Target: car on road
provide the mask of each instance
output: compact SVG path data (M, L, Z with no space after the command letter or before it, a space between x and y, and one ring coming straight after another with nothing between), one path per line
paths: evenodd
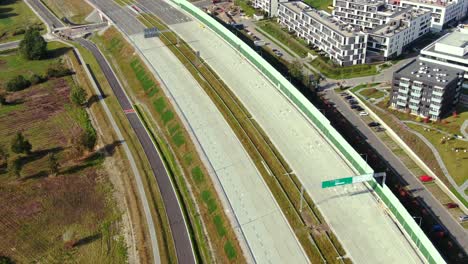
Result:
M434 178L428 175L422 175L418 178L423 182L430 182L434 181Z
M453 208L458 208L459 206L459 205L453 202L451 202L444 205L446 206L446 207L450 209Z
M468 221L468 215L463 215L459 217L459 220L462 222Z
M380 126L380 123L373 121L367 124L369 125L367 126L372 127L376 127Z
M367 116L370 114L366 113L368 112L362 111L358 114L361 116Z

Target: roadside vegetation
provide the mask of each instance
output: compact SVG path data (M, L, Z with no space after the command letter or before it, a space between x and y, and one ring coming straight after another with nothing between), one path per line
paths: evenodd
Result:
M253 16L256 12L255 8L253 8L252 3L250 0L234 0L234 4L237 6L238 6L244 11L245 15L249 17L253 17Z
M308 194L304 194L304 204L302 212L300 212L300 195L301 185L297 177L293 174L285 161L273 145L264 132L232 92L210 67L203 63L197 63L197 56L187 43L179 41L179 45L174 45L177 41L176 35L172 32L163 32L161 39L172 51L187 68L216 105L240 140L254 162L281 208L312 263L319 263L325 261L333 263L351 263L350 259L344 257L346 253L335 236L330 230ZM168 29L152 16L145 16L144 21L163 29ZM209 203L206 207L210 208Z
M45 31L45 27L39 19L25 3L24 1L16 0L2 0L0 3L0 43L12 41L21 39L28 28L39 29L43 34Z
M83 24L87 23L84 19L94 10L86 1L78 0L69 0L65 1L61 0L42 0L43 2L58 18L63 20L65 18L71 22L77 24Z
M333 5L333 0L304 0L305 3L314 8L319 10L323 10L329 13L331 13L331 9L328 7Z
M4 95L0 107L0 203L3 207L0 211L0 231L2 235L0 242L0 253L17 263L35 262L48 263L57 261L62 263L71 262L122 263L127 261L127 247L121 232L120 211L114 196L114 188L109 179L111 173L106 166L115 145L102 145L98 137L87 110L88 94L76 91L82 90L72 76L70 57L74 55L69 48L58 42L51 42L42 60L27 60L19 50L0 54L0 91ZM29 86L6 91L8 81L21 75L30 82ZM50 69L67 69L63 75L49 75ZM41 81L35 82L33 76L37 76Z
M165 161L169 168L179 195L185 206L185 215L192 232L195 248L199 258L206 262L211 262L215 259L224 262L242 262L242 252L212 183L187 132L166 95L162 92L159 85L145 65L137 55L128 56L135 53L133 49L125 40L115 28L107 30L102 36L97 36L93 39L102 49L111 61L115 62L116 71L127 83L127 89L133 89L129 91L135 95L140 103L137 108L148 129L151 133L154 141L164 155Z

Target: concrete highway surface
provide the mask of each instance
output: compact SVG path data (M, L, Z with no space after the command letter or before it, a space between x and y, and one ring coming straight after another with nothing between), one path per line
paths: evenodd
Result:
M383 204L376 199L376 195L363 184L358 184L328 189L321 189L321 181L356 175L355 171L304 115L268 80L252 65L227 43L206 27L201 26L200 22L194 21L170 25L172 29L196 50L200 52L202 57L218 74L228 85L247 108L285 158L321 211L330 227L337 236L353 261L357 263L419 263L423 261L412 243L403 234L401 229L389 215Z
M165 93L173 100L173 104L181 117L210 173L225 210L233 226L248 261L262 263L308 263L309 261L277 203L274 199L262 177L227 122L206 93L185 67L169 49L157 38L143 38L143 29L138 33L126 32L122 23L131 28L143 27L139 21L128 15L135 14L126 7L121 7L103 0L93 0L94 4L106 14L121 29L125 32L132 43L141 53L160 80ZM164 17L172 22L185 21L186 15L177 15ZM121 12L126 12L127 21L120 21L121 17L113 17ZM106 12L109 7L111 12ZM169 8L177 13L177 10ZM156 5L152 7L159 9Z
M409 169L405 166L399 158L395 156L391 150L385 145L370 127L362 120L357 111L352 110L342 97L332 90L327 90L326 93L328 99L336 104L336 109L340 111L346 119L352 123L366 138L366 139L372 146L395 170L408 184L406 187L410 190L415 190L411 192L415 197L419 197L436 216L447 229L457 242L467 251L468 247L468 232L454 219L443 205L428 191L417 177L418 175L413 175Z
M79 43L92 52L102 70L122 108L126 113L127 118L142 146L147 157L158 184L165 207L175 245L177 257L179 263L196 263L196 259L194 254L192 245L181 207L170 178L165 167L159 152L154 144L144 126L138 116L133 110L132 104L126 95L116 76L107 62L101 53L95 45L83 39L77 39Z

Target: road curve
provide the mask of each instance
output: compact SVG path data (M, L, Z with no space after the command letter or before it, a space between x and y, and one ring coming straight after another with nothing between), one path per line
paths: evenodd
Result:
M165 207L175 246L178 263L182 263L186 264L197 263L194 253L190 237L180 204L173 185L162 160L161 156L137 114L133 110L132 104L107 61L97 47L92 43L84 39L80 38L76 41L90 51L96 59L112 89L118 101L126 115L129 122L142 146L147 157L158 184Z

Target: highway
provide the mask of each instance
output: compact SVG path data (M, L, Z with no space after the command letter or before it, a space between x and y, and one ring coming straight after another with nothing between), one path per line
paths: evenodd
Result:
M159 80L164 91L171 100L197 148L198 152L209 172L221 201L235 231L248 261L262 263L308 263L309 261L282 212L249 156L227 122L206 93L186 68L170 50L157 38L144 38L142 32L130 34L123 29L127 27L135 28L143 26L133 17L134 13L127 8L119 6L104 0L93 0L92 3L105 13L118 27L125 32L132 43L141 53ZM186 15L176 15L170 18L172 22L177 22L176 18L183 19ZM126 21L121 20L123 16L127 17ZM127 15L115 17L126 12Z
M381 203L376 199L374 194L363 184L326 189L320 189L321 181L356 175L355 171L325 138L317 128L267 79L251 64L228 44L207 27L200 26L200 22L194 21L169 25L172 29L196 50L200 52L202 58L211 66L233 91L267 134L289 164L321 211L330 227L337 236L353 261L357 263L421 263L422 260L410 241L403 235L399 227L388 214Z
M173 185L162 160L161 156L137 114L133 110L132 104L123 89L109 64L97 47L93 44L83 39L77 39L77 42L90 51L94 55L122 108L126 113L127 118L137 137L141 144L150 164L152 170L157 180L166 211L175 245L178 262L188 264L197 262L194 253L191 241L180 204L174 189Z
M0 51L14 49L18 47L20 42L20 40L16 40L18 41L14 41L3 43L0 44Z
M418 175L414 175L403 163L380 139L371 128L369 128L356 111L350 109L348 104L344 101L343 97L339 96L334 90L327 90L326 93L328 99L336 104L336 109L340 111L346 119L354 125L366 138L366 139L372 146L395 170L407 183L408 190L416 190L411 193L416 197L418 197L425 202L428 209L433 212L438 220L444 225L457 242L467 251L468 247L468 233L450 214L444 207L425 187L417 178Z

